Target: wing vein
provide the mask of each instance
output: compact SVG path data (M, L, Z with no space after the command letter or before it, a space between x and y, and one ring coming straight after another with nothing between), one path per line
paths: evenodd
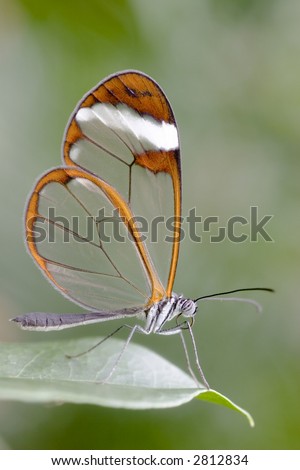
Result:
M129 164L120 157L100 144L83 133L82 135L83 135L85 139L94 145L98 148L102 150L110 156L116 159L127 166L129 166ZM127 144L121 139L125 146ZM132 155L132 153L131 149L127 146L131 153ZM115 133L115 132L113 133L117 135L117 137L121 138Z

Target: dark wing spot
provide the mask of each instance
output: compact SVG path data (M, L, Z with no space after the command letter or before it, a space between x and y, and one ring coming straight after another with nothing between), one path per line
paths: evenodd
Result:
M129 96L135 97L136 98L148 96L151 97L152 95L152 93L148 90L139 90L131 88L127 86L126 85L126 90Z

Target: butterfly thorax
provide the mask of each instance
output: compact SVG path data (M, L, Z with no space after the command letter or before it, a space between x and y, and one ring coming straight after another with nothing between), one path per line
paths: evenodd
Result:
M186 318L190 318L194 316L197 310L197 304L193 300L185 298L181 295L178 295L174 293L171 297L163 299L153 304L146 313L146 320L145 329L149 332L157 333L161 332L166 322L168 322L177 317L181 315Z

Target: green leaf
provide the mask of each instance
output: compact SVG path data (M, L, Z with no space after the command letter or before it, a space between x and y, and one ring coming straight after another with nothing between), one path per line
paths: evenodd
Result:
M129 345L116 369L107 382L103 383L112 369L124 344L121 340L111 338L99 347L79 357L68 358L67 354L72 356L86 351L97 343L101 338L86 338L81 340L23 343L0 343L0 399L30 402L62 402L85 403L111 407L134 409L164 408L178 406L191 400L195 397L235 409L247 417L252 426L253 421L250 415L220 394L212 390L197 388L192 378L180 369L152 351L133 343Z
M245 410L234 403L226 397L220 393L211 389L207 390L201 391L197 397L199 399L224 406L232 409L237 411L246 417L251 427L254 427L255 425L254 421L251 415Z

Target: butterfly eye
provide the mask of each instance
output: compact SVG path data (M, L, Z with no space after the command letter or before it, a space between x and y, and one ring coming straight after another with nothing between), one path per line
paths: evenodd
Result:
M179 302L179 305L176 306L181 310L181 314L185 317L187 318L192 317L196 314L197 308L197 304L193 301L194 300L181 298L178 302Z

